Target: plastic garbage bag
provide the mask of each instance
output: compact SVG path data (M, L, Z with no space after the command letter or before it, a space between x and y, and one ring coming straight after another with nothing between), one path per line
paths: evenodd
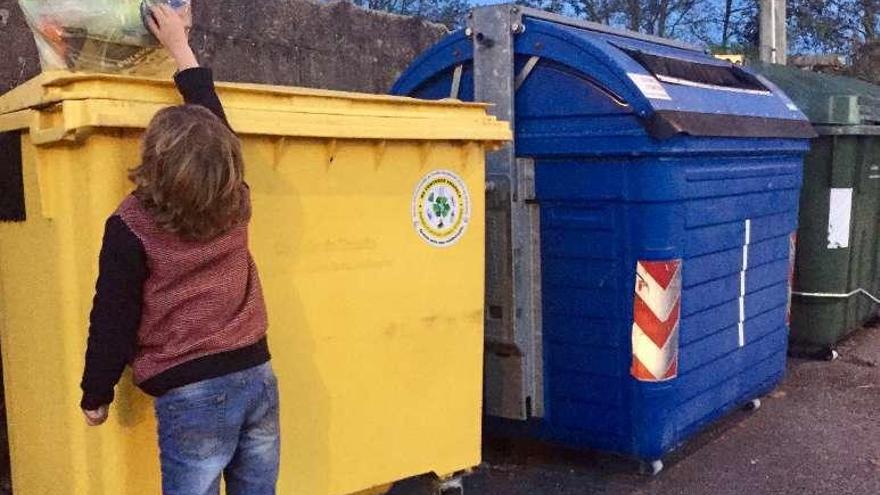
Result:
M190 0L19 0L19 4L35 37L43 70L61 69L144 75L163 75L173 71L173 65L145 24L144 17L153 5L164 3L182 11L191 9Z

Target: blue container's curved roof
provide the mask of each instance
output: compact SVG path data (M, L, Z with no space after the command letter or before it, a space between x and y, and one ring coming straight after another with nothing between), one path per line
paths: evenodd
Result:
M566 67L621 98L632 108L632 112L648 123L657 118L688 119L695 130L712 125L712 116L742 117L738 124L746 136L810 137L811 131L805 117L793 102L768 80L745 69L683 44L649 39L627 31L597 30L524 16L525 31L515 37L516 58L538 57L542 62ZM417 59L398 81L392 91L396 94L414 95L421 86L460 65L471 66L473 57L473 42L462 30L448 36ZM731 123L721 118L716 125L722 133Z

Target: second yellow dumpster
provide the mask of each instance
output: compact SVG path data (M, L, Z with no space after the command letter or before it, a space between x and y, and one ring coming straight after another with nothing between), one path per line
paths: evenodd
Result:
M282 472L278 493L311 495L355 493L421 473L454 474L480 463L484 229L484 150L510 137L508 126L489 117L482 106L250 85L220 85L232 125L242 138L253 197L252 249L262 275L270 316L270 345L282 392ZM171 82L106 76L47 73L0 97L0 230L0 330L15 494L143 494L160 492L152 402L124 379L108 425L88 430L77 406L84 348L103 222L130 189L126 170L137 164L139 137L153 114L164 105L179 103Z

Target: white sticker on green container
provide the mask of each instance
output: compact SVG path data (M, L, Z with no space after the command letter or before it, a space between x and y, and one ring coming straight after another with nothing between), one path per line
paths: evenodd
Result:
M446 170L438 170L428 173L418 184L413 195L412 206L412 221L418 235L427 243L436 247L448 247L454 245L465 234L470 220L471 208L468 190L463 180L453 172Z
M851 224L852 202L853 188L832 188L830 191L829 212L828 229L828 249L840 249L849 247Z
M640 74L628 73L629 78L633 81L645 97L651 99L672 100L660 81L653 76Z

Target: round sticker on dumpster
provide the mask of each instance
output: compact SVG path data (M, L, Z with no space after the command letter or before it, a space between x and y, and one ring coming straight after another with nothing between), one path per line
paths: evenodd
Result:
M470 219L470 200L467 188L462 179L452 172L444 170L438 170L430 173L421 180L415 190L412 207L412 216L414 227L421 238L431 245L438 247L447 247L453 245L462 237L466 230Z

